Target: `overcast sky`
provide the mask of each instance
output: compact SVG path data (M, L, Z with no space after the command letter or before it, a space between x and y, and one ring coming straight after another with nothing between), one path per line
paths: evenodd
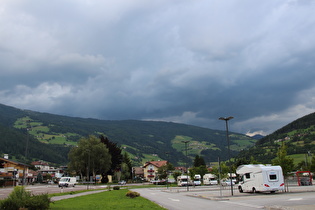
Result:
M225 123L217 119L221 117L234 116L230 123L230 130L236 132L269 134L296 119L315 111L315 0L265 0L261 1L245 0L121 0L55 0L51 1L35 0L0 0L0 103L18 108L64 115L112 120L133 119L171 121L216 129L225 130Z

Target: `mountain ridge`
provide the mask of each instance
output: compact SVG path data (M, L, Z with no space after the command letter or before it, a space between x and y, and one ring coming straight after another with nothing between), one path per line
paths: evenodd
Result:
M204 156L207 162L216 161L219 156L223 160L227 158L227 145L225 131L216 130L178 123L157 121L123 120L102 120L90 118L86 118L72 117L19 109L0 104L0 123L4 127L12 129L16 132L24 134L25 139L27 136L26 128L28 123L32 128L29 132L31 139L43 146L51 147L56 146L62 147L63 153L70 149L82 137L90 135L103 135L119 145L127 152L131 155L132 161L136 164L140 164L146 161L162 159L168 159L176 165L180 165L187 161L191 162L195 155L200 155ZM256 140L250 138L242 134L230 132L231 152L234 156L243 149L254 144ZM190 144L188 150L188 158L185 156L183 140L189 140ZM67 154L62 154L63 161L59 160L55 162L62 164L66 163ZM0 149L1 153L10 153L10 151L4 151L4 149ZM32 154L29 158L38 158ZM0 143L4 140L0 136ZM55 155L60 156L57 152ZM20 154L21 158L24 155Z

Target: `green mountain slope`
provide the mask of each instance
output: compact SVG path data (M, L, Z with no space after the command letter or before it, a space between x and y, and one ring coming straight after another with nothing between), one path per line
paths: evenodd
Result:
M32 140L30 147L30 156L31 158L48 160L43 157L31 152L41 150L39 147L44 147L48 149L58 147L63 149L44 152L52 156L49 161L61 164L66 164L67 152L72 146L76 145L77 141L82 137L90 135L103 135L108 137L112 141L117 143L128 153L136 166L150 160L169 160L176 165L180 165L187 161L192 161L196 154L204 156L206 162L216 161L219 156L223 160L227 158L227 145L225 131L215 130L177 123L148 121L130 120L115 121L79 118L69 117L18 109L0 104L0 123L4 129L8 128L11 133L23 135L18 138L11 138L11 141L18 142L22 148L27 137L27 129ZM236 155L241 150L253 145L257 141L242 134L234 133L230 133L232 155ZM0 152L20 157L24 155L23 149L18 151L13 150L11 147L1 147ZM185 155L184 140L189 140L188 153L188 160ZM0 134L0 144L6 140Z
M276 153L280 145L284 142L288 147L287 153L294 158L296 163L305 160L305 154L311 153L315 152L315 113L312 113L296 120L292 122L271 134L261 139L256 142L255 146L247 150L242 151L238 156L240 158L244 158L248 159L252 156L257 160L263 163L270 163L272 159L276 157Z

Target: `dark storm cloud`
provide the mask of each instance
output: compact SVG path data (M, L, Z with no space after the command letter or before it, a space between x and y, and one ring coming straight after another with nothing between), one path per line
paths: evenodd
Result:
M172 121L220 129L225 129L218 117L231 115L235 117L231 122L231 129L238 132L269 133L299 117L314 112L315 92L314 78L315 36L315 2L309 1L280 0L276 1L270 0L259 2L249 0L243 1L150 1L143 0L133 1L93 1L73 0L45 2L37 1L3 0L0 4L0 103L29 109L73 116L92 117L103 119L139 119Z

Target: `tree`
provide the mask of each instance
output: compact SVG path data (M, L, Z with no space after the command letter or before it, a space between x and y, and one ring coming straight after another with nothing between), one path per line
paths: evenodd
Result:
M90 137L79 139L78 146L71 149L68 155L70 161L69 165L69 169L76 171L77 174L84 175L88 177L91 175L95 176L97 174L102 174L106 172L110 169L111 163L111 156L109 153L108 149L97 137L93 136L88 136Z
M125 151L123 155L123 160L121 165L122 179L125 179L126 180L131 178L132 176L132 166L131 161L128 154Z
M208 170L206 166L204 165L202 165L198 167L194 167L189 170L191 175L191 179L192 177L193 179L194 175L198 174L201 175L202 178L207 172L208 174Z
M315 156L313 156L311 160L310 167L310 171L314 173L315 171Z
M114 175L115 173L115 171L120 171L121 164L123 160L122 152L121 148L117 146L117 143L111 142L108 138L101 135L100 137L100 141L107 147L111 156L111 165L108 171L107 171L101 176L103 177L102 182L107 182L106 177L107 179L107 175Z
M194 167L205 166L206 165L203 157L202 157L198 155L196 155L194 161Z
M286 177L290 171L291 172L293 170L294 166L293 158L287 156L287 147L283 141L282 144L278 150L277 155L277 156L273 161L272 159L272 164L275 165L279 165L281 166L283 171L283 175Z
M158 168L158 173L159 179L166 179L169 173L169 171L171 171L175 169L173 165L170 163L168 161L166 165L165 163L165 165Z
M218 166L213 167L211 173L213 174L219 179L220 176L220 179L224 179L229 177L229 167L224 163L220 163L220 167Z

